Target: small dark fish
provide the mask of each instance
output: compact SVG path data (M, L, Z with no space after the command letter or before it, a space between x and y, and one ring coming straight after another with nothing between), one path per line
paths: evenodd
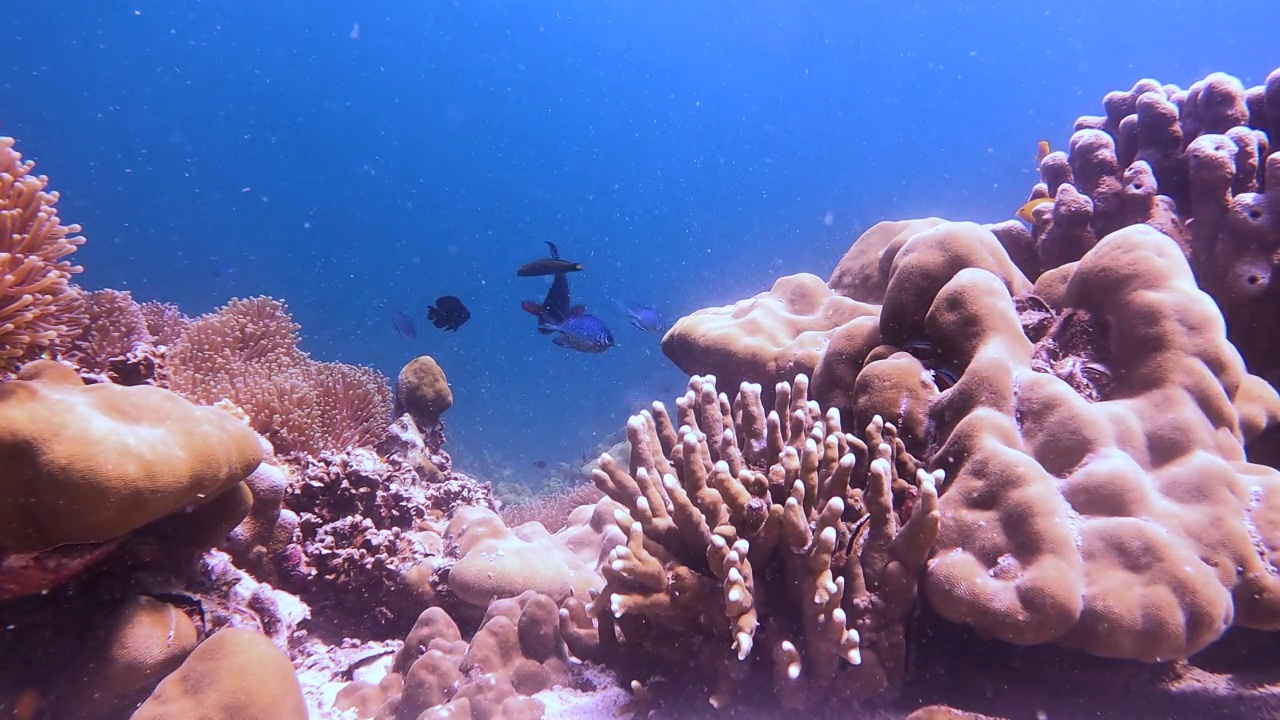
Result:
M471 316L469 311L457 296L447 295L437 299L434 306L429 306L427 316L436 328L449 331L455 331L469 320Z
M560 258L558 249L554 243L546 242L550 250L551 257L532 261L519 267L516 274L521 277L531 277L562 274L573 271L580 271L584 269L583 264L570 262Z
M565 273L556 273L554 280L546 296L541 304L531 301L522 302L522 309L538 317L539 326L538 331L543 334L549 334L554 331L543 328L547 325L554 325L563 321L572 315L585 311L583 306L571 306L568 281Z
M618 306L623 313L627 315L631 325L644 332L661 334L665 332L666 326L664 319L653 306L638 304L627 304L619 302Z
M614 346L614 339L607 325L599 318L579 310L561 322L552 324L544 323L540 324L539 329L544 329L556 334L552 341L555 345L588 353L602 353Z
M538 469L545 469L547 466L547 462L544 460L537 460L533 462L533 466Z
M397 310L392 314L391 321L393 326L400 335L407 339L416 339L416 328L414 323L410 317L402 311Z

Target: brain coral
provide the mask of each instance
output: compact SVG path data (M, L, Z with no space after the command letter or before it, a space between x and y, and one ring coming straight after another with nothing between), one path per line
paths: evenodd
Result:
M27 365L16 380L0 383L0 548L21 552L47 549L61 544L97 542L111 539L190 505L199 505L243 481L260 463L263 451L257 435L234 416L219 409L197 407L169 391L151 386L124 387L108 384L83 385L71 368L43 359Z
M908 240L894 262L882 315L882 333L898 345L932 348L929 362L956 379L926 396L930 468L943 469L950 480L939 501L943 519L934 557L929 562L923 590L932 606L944 617L1013 643L1057 642L1099 655L1152 661L1189 656L1219 637L1229 625L1280 630L1280 574L1268 559L1280 543L1280 472L1245 462L1243 443L1275 419L1279 398L1246 368L1225 334L1223 318L1211 298L1198 289L1186 259L1176 242L1143 224L1109 234L1064 273L1053 306L1031 294L1014 301L1009 280L986 270L933 262L929 253L908 253L916 239ZM897 401L885 392L886 410L896 410Z
M876 307L836 294L817 276L803 273L780 278L769 291L730 306L699 310L678 320L662 339L662 350L681 370L689 374L714 374L724 386L734 388L744 381L763 383L768 401L775 383L789 380L798 374L811 374L837 328L856 320L875 325Z

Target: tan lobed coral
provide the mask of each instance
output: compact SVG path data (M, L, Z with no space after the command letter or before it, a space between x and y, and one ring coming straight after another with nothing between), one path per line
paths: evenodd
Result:
M449 570L448 581L451 592L464 602L483 608L495 599L510 598L530 589L551 597L556 603L572 595L584 599L605 584L596 567L612 548L623 543L624 539L614 520L615 503L603 499L597 504L581 506L570 513L564 528L551 535L539 522L529 522L509 529L497 514L485 507L468 507L458 510L446 529L445 540L458 560Z
M132 720L174 720L181 718L216 720L306 720L308 713L299 684L288 656L262 634L241 628L228 628L216 633L198 645L177 670L160 682L152 694L132 716Z
M17 379L0 384L0 548L20 552L41 550L64 544L108 541L185 507L202 504L239 484L255 469L263 457L257 436L232 415L216 408L199 408L167 390L149 386L125 387L108 384L84 385L72 369L53 361L43 360L27 364Z
M876 325L877 307L836 294L817 276L804 273L780 278L770 290L730 306L699 310L678 320L662 338L662 350L683 372L691 374L714 373L729 388L747 380L763 383L768 395L776 382L788 380L800 373L812 374L834 331L852 322Z
M56 352L64 350L84 325L85 317L79 310L79 292L69 279L82 269L65 259L85 242L78 225L63 225L57 213L58 192L47 191L48 177L33 174L34 162L22 160L21 154L14 151L14 138L0 137L0 374L15 371L23 358L30 359L47 350Z
M1155 660L1186 657L1216 639L1231 625L1280 630L1280 583L1269 558L1280 538L1280 472L1245 462L1243 443L1280 417L1280 398L1258 378L1247 373L1239 355L1227 340L1221 313L1199 288L1177 243L1141 224L1113 233L1046 285L1046 299L1033 294L1014 299L1009 280L987 269L953 267L932 262L928 253L909 253L915 240L908 240L895 261L881 317L886 341L911 348L915 373L886 373L903 379L896 394L887 382L861 412L898 412L905 402L923 404L928 435L920 439L931 468L943 469L949 479L941 498L942 526L924 585L929 603L944 617L1016 644L1055 642L1103 656ZM911 386L930 364L954 379L921 393ZM857 381L886 363L905 362L898 355L867 361Z
M1263 86L1246 89L1236 77L1215 72L1185 90L1150 79L1139 80L1130 91L1109 93L1103 100L1106 116L1081 116L1065 152L1050 153L1041 163L1042 182L1033 189L1032 196L1054 199L1036 209L1031 235L1041 261L1037 273L1078 259L1101 237L1122 227L1143 222L1174 238L1189 258L1201 286L1217 300L1227 320L1229 335L1254 371L1280 383L1280 283L1274 279L1280 271L1280 154L1275 153L1280 124L1280 68L1269 75Z
M388 379L373 370L348 364L316 362L298 348L298 328L282 303L268 297L233 300L221 309L190 321L185 327L157 312L156 320L181 327L169 345L163 375L165 386L195 402L209 405L225 398L247 412L255 429L274 444L275 451L283 456L297 451L316 455L323 451L373 446L383 439L391 419L392 400Z
M628 469L606 454L593 474L598 487L621 506L614 515L629 539L600 565L607 584L589 606L567 599L561 614L562 633L576 656L619 664L633 680L674 672L716 685L709 699L715 707L726 707L741 687L755 683L757 670L772 675L775 695L785 707L809 707L891 692L900 686L905 668L904 625L915 603L917 580L938 530L936 476L920 470L888 426L877 418L867 427L864 440L843 430L839 411L824 412L807 396L807 377L776 386L775 406L766 414L759 386L744 383L733 402L716 391L716 378L693 377L672 418L661 403L630 419L627 429L632 451Z
M568 680L568 656L560 634L555 601L530 589L513 598L498 600L489 605L479 628L468 643L452 619L441 608L429 608L421 614L394 660L391 674L378 686L356 681L341 691L336 706L339 710L358 710L357 717L384 720L405 720L417 718L469 718L473 720L537 720L543 717L544 704L529 696Z
M453 406L453 397L446 376L433 357L423 355L413 359L403 367L397 378L395 397L394 415L398 416L408 413L424 434L431 434L439 424L441 415Z

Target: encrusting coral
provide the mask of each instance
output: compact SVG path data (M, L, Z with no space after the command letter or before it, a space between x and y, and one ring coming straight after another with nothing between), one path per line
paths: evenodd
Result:
M452 407L453 396L444 372L433 358L424 355L413 359L403 367L397 378L395 394L394 414L398 416L408 413L424 436L433 437L440 432L440 416Z
M936 485L940 478L919 468L887 425L877 419L867 427L864 440L843 430L838 411L823 412L807 395L807 377L775 387L775 406L766 414L759 385L744 383L733 402L716 391L715 377L693 377L673 419L660 402L629 420L627 428L632 450L628 469L606 454L593 474L598 487L620 506L614 515L628 542L614 549L600 567L606 585L588 606L570 597L561 611L561 630L574 655L617 665L635 681L676 669L715 684L710 703L723 709L759 669L772 674L775 695L784 706L805 707L890 693L901 684L905 667L904 624L914 606L917 581L938 530Z
M15 151L13 138L0 136L0 373L9 374L25 359L34 358L44 351L63 352L87 321L79 307L79 292L69 280L82 269L65 259L85 242L78 225L63 225L57 213L58 192L47 191L48 177L33 174L34 162L22 160L21 154Z

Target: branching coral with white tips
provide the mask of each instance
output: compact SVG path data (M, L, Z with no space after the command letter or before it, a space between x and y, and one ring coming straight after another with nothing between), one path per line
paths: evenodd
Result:
M766 414L759 385L744 383L734 402L716 392L714 376L693 377L672 418L661 402L628 420L627 431L632 450L628 469L606 454L593 476L598 487L625 508L616 511L616 520L629 539L601 564L605 587L587 609L570 599L562 610L562 630L575 654L599 659L625 647L628 663L642 656L668 668L691 663L693 673L712 671L718 678L710 703L723 708L752 672L772 670L777 698L790 707L811 706L827 698L867 697L894 690L902 680L905 650L902 627L916 596L916 582L938 531L936 477L916 468L889 426L877 418L865 431L866 442L842 429L838 411L823 412L807 397L808 378L800 374L794 384L778 383L773 411ZM647 669L633 666L623 672L642 678Z

